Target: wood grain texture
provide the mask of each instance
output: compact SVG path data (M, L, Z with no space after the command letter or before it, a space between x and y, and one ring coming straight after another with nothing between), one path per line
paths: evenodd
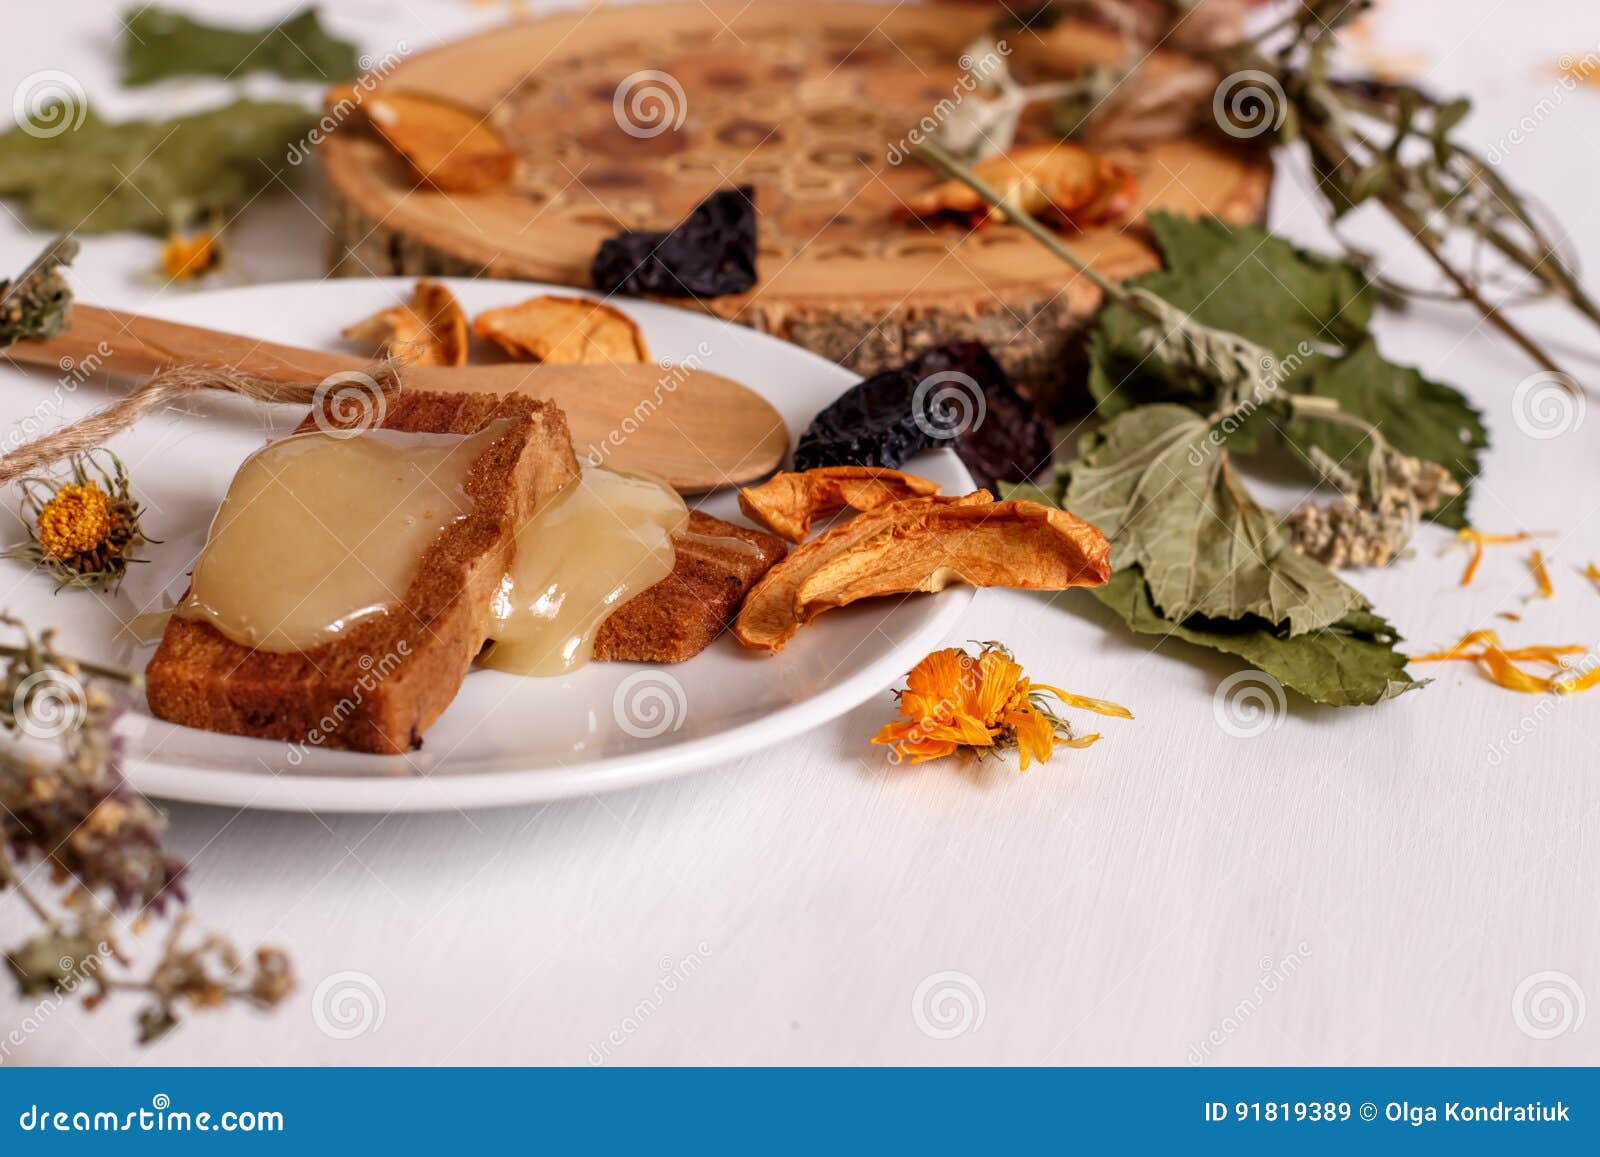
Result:
M701 303L712 312L798 343L864 374L890 367L946 340L982 339L1020 381L1044 392L1065 379L1070 338L1099 307L1100 292L1012 227L932 227L900 219L904 199L936 180L924 166L906 159L917 125L944 119L972 91L958 61L993 15L981 6L904 6L888 11L862 2L809 4L802 22L785 5L721 0L559 15L518 24L417 55L403 62L384 83L476 106L496 124L522 158L515 187L486 195L445 194L420 186L406 165L372 133L336 131L323 150L331 213L329 271L342 276L401 273L517 277L585 287L598 243L621 228L667 229L713 189L741 181L755 184L760 221L760 282L752 291ZM1159 264L1136 220L1151 208L1255 221L1264 211L1271 167L1248 146L1200 136L1110 152L1138 176L1139 194L1131 225L1083 232L1072 243L1099 271L1119 280ZM1106 30L1069 22L1039 36L1017 33L1006 43L1012 70L1052 75L1119 59L1120 42ZM653 90L671 123L631 119L625 98ZM1148 65L1153 72L1205 69L1187 59L1162 52ZM1044 138L1047 126L1030 118L1020 139Z

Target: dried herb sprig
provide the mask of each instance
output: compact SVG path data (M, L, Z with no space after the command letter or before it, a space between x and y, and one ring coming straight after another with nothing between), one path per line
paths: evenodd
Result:
M140 504L131 494L129 477L120 459L109 450L99 449L72 457L69 479L33 476L20 479L22 515L30 540L3 552L0 557L20 559L48 571L60 586L113 590L122 580L130 564L144 561L133 554L147 540L140 523Z
M992 206L1002 211L1006 218L1095 285L1108 300L1123 305L1146 323L1142 336L1146 353L1169 367L1175 373L1192 373L1217 385L1221 399L1219 410L1230 411L1241 400L1269 392L1276 359L1271 351L1239 335L1201 324L1185 311L1146 289L1127 286L1108 278L1075 254L1058 236L986 182L941 147L927 142L918 145L913 153L937 169L969 186Z
M1372 0L1301 0L1262 30L1218 44L1189 43L1186 50L1215 69L1222 82L1199 95L1185 91L1175 97L1190 105L1191 121L1210 120L1215 129L1277 145L1303 141L1332 225L1367 202L1381 206L1413 239L1450 286L1444 297L1472 306L1494 328L1570 390L1573 380L1542 345L1505 314L1506 297L1492 293L1484 255L1497 254L1506 271L1534 286L1538 295L1563 301L1600 331L1600 304L1583 285L1574 264L1526 200L1478 153L1454 134L1472 108L1469 99L1440 100L1415 84L1337 75L1332 58L1341 32L1372 8ZM1110 96L1069 128L1076 135L1094 135L1111 127L1122 140L1139 133L1126 108L1151 87L1171 89L1171 77L1141 75L1152 54L1130 53ZM1150 0L1170 28L1191 15L1192 0ZM1379 280L1383 287L1404 297L1439 297L1441 293ZM1172 116L1149 118L1151 135L1171 135ZM1339 238L1351 259L1370 266L1370 256ZM1056 7L1047 3L1022 20L1029 27ZM1125 27L1125 36L1154 34L1136 24ZM1216 125L1213 111L1230 123Z
M43 340L54 336L63 330L72 298L71 289L62 272L78 253L78 243L69 237L59 237L50 243L16 280L0 280L0 350L19 340Z
M163 850L164 816L129 788L120 771L121 749L112 729L121 707L119 691L139 684L138 675L72 659L57 652L49 630L35 636L18 620L0 615L0 624L21 637L19 642L0 645L0 728L12 739L0 748L0 891L13 889L41 926L6 955L6 962L22 996L62 1000L78 996L90 1009L114 993L138 993L147 999L138 1016L141 1041L151 1041L176 1025L184 1008L212 1008L239 1001L265 1009L278 1004L293 986L288 958L278 949L260 948L248 964L224 937L208 933L191 942L187 914L173 915L156 961L146 969L136 969L126 941L182 900L182 864Z

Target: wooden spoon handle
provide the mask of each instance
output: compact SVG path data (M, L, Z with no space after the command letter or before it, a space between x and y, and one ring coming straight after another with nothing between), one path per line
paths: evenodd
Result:
M7 357L21 363L134 375L149 374L179 362L231 368L262 378L285 381L314 382L334 373L360 368L369 363L361 358L302 349L120 311L76 304L71 308L69 329L46 341L19 341L4 351Z

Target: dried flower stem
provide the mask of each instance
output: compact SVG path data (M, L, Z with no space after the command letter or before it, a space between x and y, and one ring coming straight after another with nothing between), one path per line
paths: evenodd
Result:
M1241 398L1259 398L1268 385L1267 375L1277 361L1270 351L1239 335L1202 324L1179 307L1144 289L1127 287L1104 276L1077 255L1050 230L938 146L924 142L914 152L942 172L968 186L996 210L1101 290L1107 299L1125 307L1152 327L1146 334L1148 354L1175 368L1192 371L1218 385L1221 411L1232 411Z

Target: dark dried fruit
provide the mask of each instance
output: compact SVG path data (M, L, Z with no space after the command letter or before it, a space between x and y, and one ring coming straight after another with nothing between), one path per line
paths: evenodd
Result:
M673 229L667 233L624 231L602 243L591 265L591 280L597 289L606 293L708 298L746 291L756 283L756 221L752 187L745 186L713 192Z
M942 446L954 448L980 485L994 490L996 482L1028 479L1048 467L1053 452L1050 423L1038 413L1031 400L1014 387L1003 369L980 342L956 342L936 347L903 366L863 380L818 414L800 439L795 452L795 468L801 471L825 466L854 465L896 468L924 449Z

